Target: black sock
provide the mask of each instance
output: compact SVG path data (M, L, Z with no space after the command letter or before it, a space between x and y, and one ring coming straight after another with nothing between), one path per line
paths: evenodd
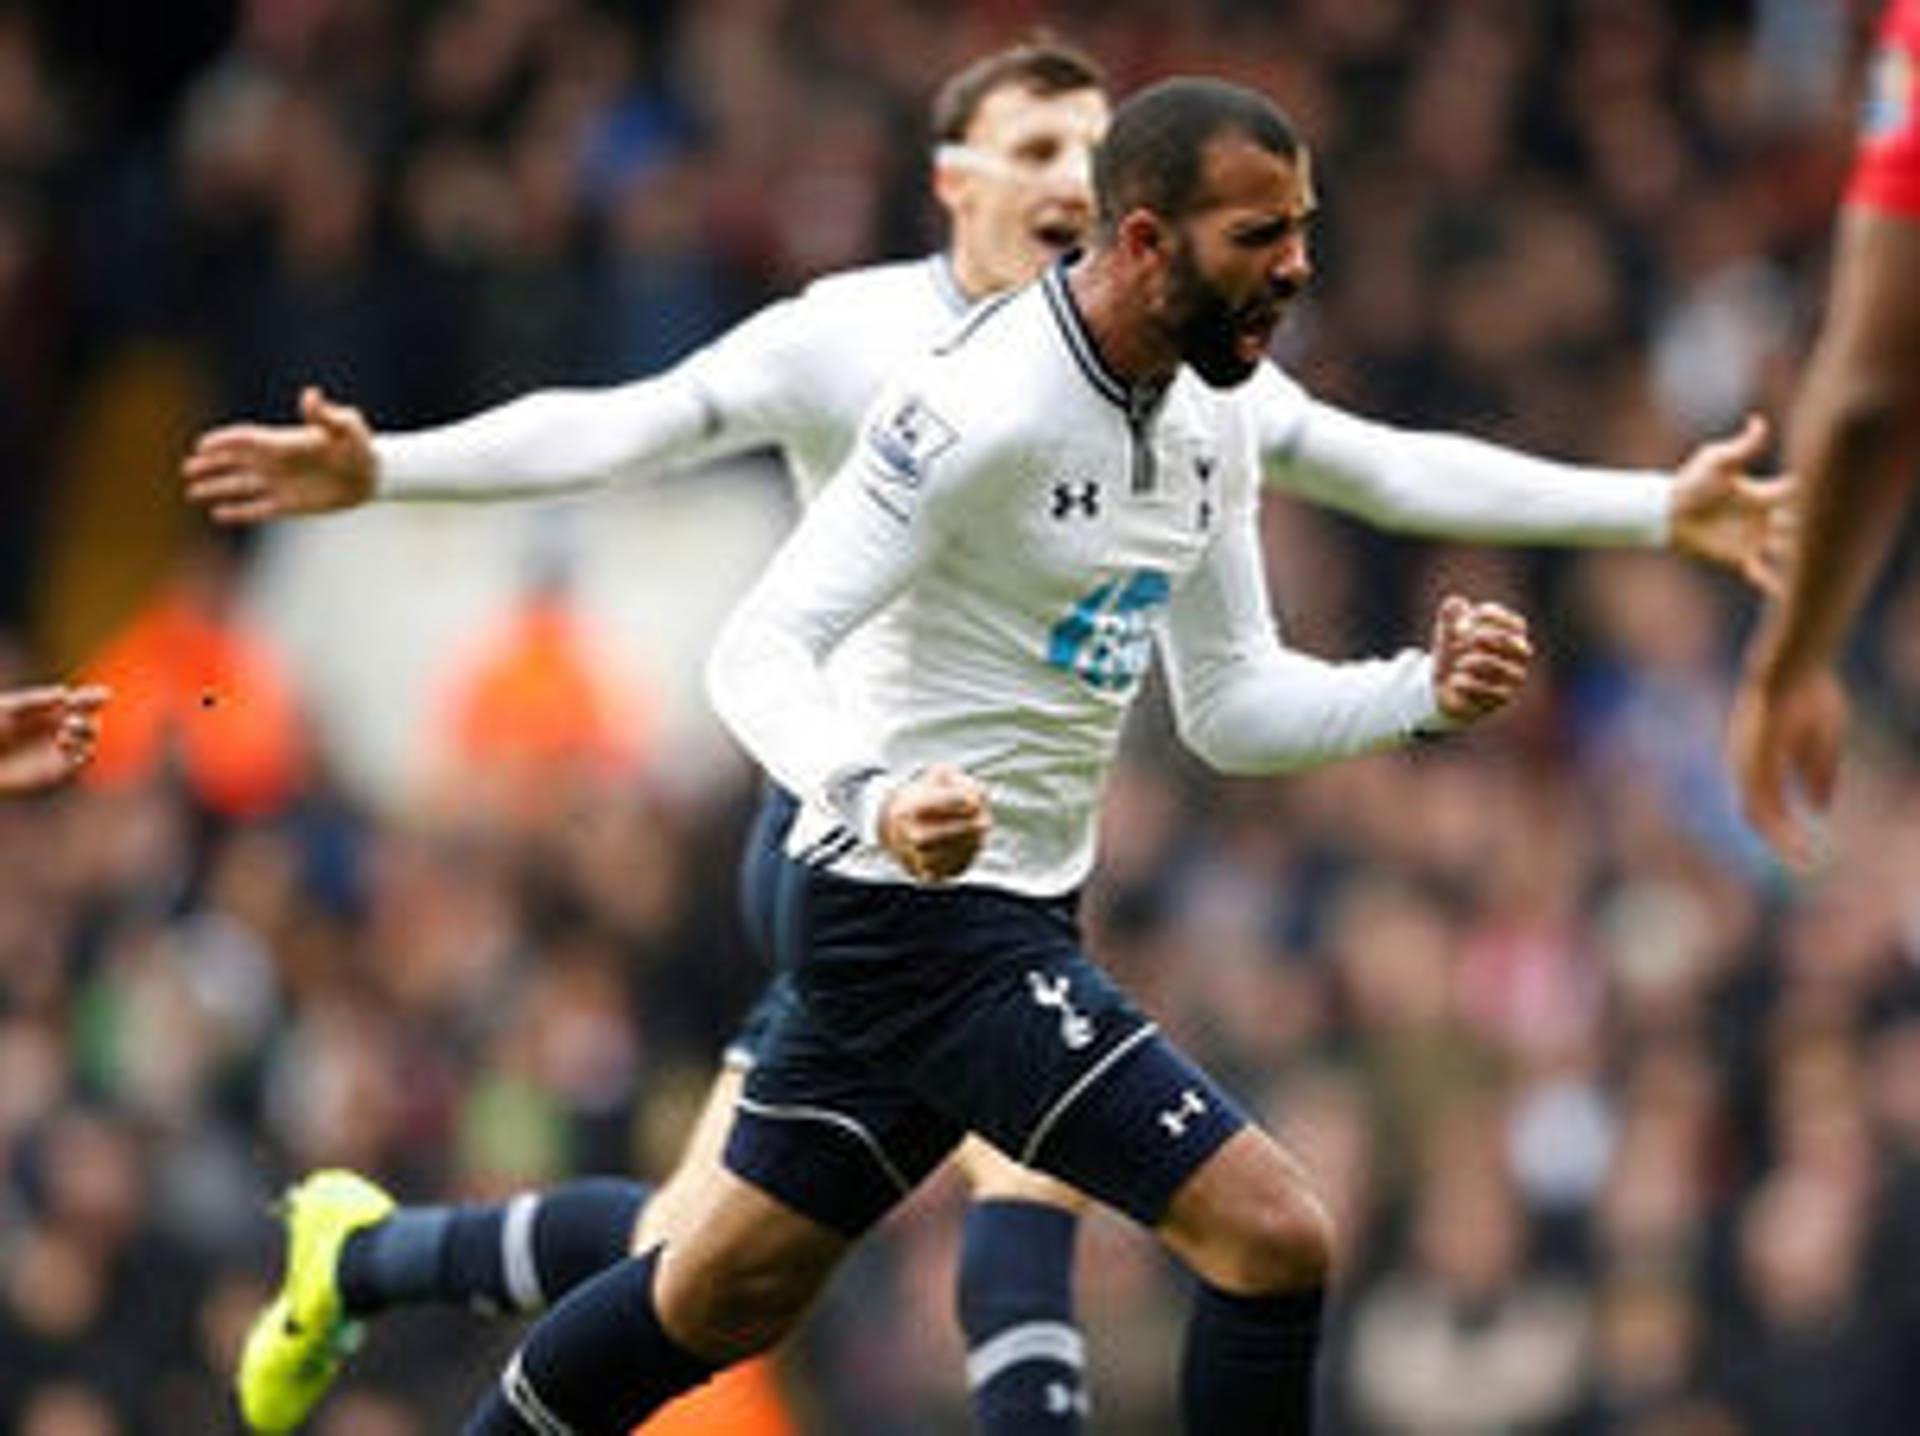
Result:
M1277 1296L1240 1297L1200 1284L1190 1317L1181 1375L1182 1408L1187 1430L1207 1436L1308 1436L1312 1429L1314 1371L1325 1292L1319 1288Z
M572 1436L624 1436L667 1401L708 1379L717 1368L681 1348L663 1329L652 1300L657 1251L621 1263L579 1286L536 1323L503 1376L463 1428L463 1436L537 1436L564 1430Z
M540 1311L582 1281L629 1255L635 1220L653 1191L647 1184L617 1178L589 1178L498 1204L401 1208L382 1221L353 1234L342 1248L337 1275L346 1311L368 1316L395 1306L434 1301L460 1302L485 1310Z
M1072 1266L1077 1220L1072 1213L1050 1205L1020 1200L990 1200L974 1203L967 1213L958 1279L959 1319L967 1340L967 1381L976 1424L983 1436L1074 1436L1082 1430L1086 1408L1083 1337L1073 1321Z

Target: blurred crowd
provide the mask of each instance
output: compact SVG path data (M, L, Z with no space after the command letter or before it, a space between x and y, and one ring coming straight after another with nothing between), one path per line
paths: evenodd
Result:
M761 977L733 921L732 858L755 791L737 764L689 784L589 665L482 679L430 797L378 802L336 780L316 694L245 607L246 545L100 546L101 506L172 504L174 453L102 445L99 425L178 434L220 417L285 415L300 383L327 382L388 428L439 421L537 385L611 381L653 368L814 272L933 245L920 108L943 73L1042 19L1103 59L1118 89L1179 69L1226 73L1276 96L1313 141L1324 205L1315 296L1282 340L1286 365L1323 396L1384 420L1463 429L1567 457L1661 467L1754 407L1780 413L1817 313L1859 19L1839 0L1188 0L921 0L266 0L131 7L0 5L0 680L88 662L118 687L93 787L0 811L0 1428L34 1436L220 1431L238 1332L275 1277L274 1191L314 1164L348 1163L415 1201L498 1194L579 1172L662 1172L722 1043ZM1920 1430L1920 571L1900 569L1863 630L1859 745L1822 874L1790 882L1740 824L1723 775L1719 735L1750 596L1657 554L1498 554L1409 544L1273 498L1263 518L1287 632L1329 656L1413 642L1437 592L1455 586L1529 611L1547 661L1530 697L1482 734L1279 782L1218 781L1182 757L1150 704L1108 801L1104 865L1084 905L1094 952L1307 1158L1340 1218L1344 1273L1327 1367L1331 1430L1413 1433L1893 1433ZM803 1429L855 1436L966 1430L950 1292L958 1191L937 1181L855 1259L785 1366ZM1081 1287L1099 1432L1166 1432L1183 1295L1156 1251L1115 1220L1084 1233ZM380 1325L315 1429L392 1436L449 1430L512 1336L468 1314L429 1312ZM75 637L73 586L128 598ZM514 709L514 676L564 709Z

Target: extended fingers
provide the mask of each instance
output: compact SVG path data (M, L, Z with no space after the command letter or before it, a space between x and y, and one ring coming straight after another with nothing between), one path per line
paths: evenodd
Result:
M99 736L99 726L96 716L90 713L71 713L62 722L56 738L57 745L70 766L77 767L90 760Z
M93 714L102 709L111 696L111 690L103 685L89 684L65 690L69 708L76 713Z
M258 490L263 482L263 469L272 462L276 451L286 449L285 439L267 430L247 427L236 427L203 436L179 466L189 500L199 504L210 504Z
M318 388L308 387L301 395L301 415L306 423L318 428L333 439L351 439L364 420L358 408L333 402Z
M264 486L260 474L247 468L233 469L223 467L204 469L190 473L186 492L189 498L197 503L214 503L256 496Z
M1805 835L1793 818L1787 798L1785 773L1771 755L1755 755L1750 765L1739 774L1742 812L1747 822L1782 857L1797 865L1805 865L1809 849Z
M49 722L59 713L66 703L68 690L58 685L45 685L39 687L0 693L0 719L11 725L26 727Z
M188 465L200 459L215 460L256 452L263 443L274 431L270 426L251 423L240 423L221 426L207 431L198 437L189 456Z
M1740 430L1726 438L1709 442L1705 447L1713 461L1724 466L1745 466L1760 456L1769 441L1770 427L1763 415L1748 414Z
M217 504L210 509L210 515L216 523L224 525L245 525L257 523L279 516L283 511L283 505L269 493L256 496Z

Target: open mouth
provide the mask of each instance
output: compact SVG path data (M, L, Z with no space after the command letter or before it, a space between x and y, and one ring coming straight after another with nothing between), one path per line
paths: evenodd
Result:
M1244 355L1258 356L1265 353L1271 344L1283 314L1279 306L1263 304L1241 312L1236 327L1236 348Z
M1081 225L1065 219L1051 219L1037 222L1031 231L1036 240L1055 252L1064 252L1080 245L1084 237L1084 231Z

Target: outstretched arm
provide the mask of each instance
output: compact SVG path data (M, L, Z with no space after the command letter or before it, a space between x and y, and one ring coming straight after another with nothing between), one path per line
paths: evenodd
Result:
M1736 434L1698 446L1672 474L1558 463L1464 436L1399 429L1312 400L1275 370L1264 370L1251 387L1267 483L1390 530L1436 537L1508 544L1670 547L1678 553L1731 570L1764 591L1775 591L1788 532L1789 486L1783 478L1757 477L1749 471L1768 441L1765 424L1753 417Z
M1840 227L1829 317L1793 415L1792 460L1804 488L1804 523L1783 601L1766 615L1749 648L1730 727L1730 753L1746 814L1757 829L1789 860L1805 864L1814 854L1809 834L1792 810L1792 792L1819 809L1828 806L1835 788L1847 705L1835 668L1848 631L1881 569L1920 470L1920 223L1871 209L1847 210Z
M350 508L375 500L499 500L550 496L662 473L688 463L780 440L809 405L819 344L814 311L800 298L771 305L676 367L658 375L611 388L541 390L447 425L405 433L375 434L359 410L331 400L316 387L302 391L299 423L289 425L233 424L201 434L182 466L186 497L221 523L239 525Z
M1524 620L1500 606L1450 598L1440 606L1431 653L1409 650L1386 660L1330 663L1284 647L1276 634L1265 591L1256 538L1250 526L1236 525L1217 540L1214 551L1170 606L1165 647L1176 719L1183 741L1213 767L1236 773L1275 773L1389 747L1415 736L1476 721L1509 702L1524 681L1531 656Z
M331 401L315 387L301 393L301 422L291 425L236 424L202 434L181 467L189 501L208 510L216 522L234 526L345 509L378 499L497 500L558 495L604 484L630 471L664 468L691 456L707 431L707 412L695 387L671 375L614 389L540 391L442 428L376 437L358 409Z
M73 779L90 760L98 734L98 715L109 694L103 688L51 686L0 693L0 795L17 796L52 789Z

